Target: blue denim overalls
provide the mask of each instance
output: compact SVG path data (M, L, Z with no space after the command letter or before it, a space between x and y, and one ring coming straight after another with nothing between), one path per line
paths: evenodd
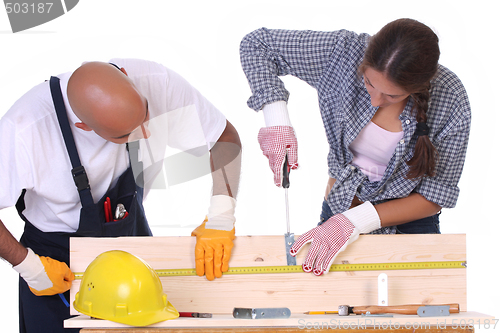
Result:
M42 232L32 225L22 213L25 208L24 201L24 190L16 205L19 214L25 222L25 229L20 241L25 247L30 247L37 255L50 257L56 260L64 262L69 265L69 237L89 237L148 236L152 235L146 219L142 203L143 199L143 188L137 185L132 170L132 159L137 166L138 142L128 143L127 148L131 162L131 166L120 176L115 186L108 191L98 203L94 204L85 170L81 164L69 123L59 83L59 78L51 76L50 87L59 123L73 169L71 170L80 196L80 200L82 205L78 230L74 233L54 232ZM38 332L44 333L71 332L78 332L80 329L63 329L63 321L70 317L69 308L62 299L62 295L46 296L36 296L32 293L24 280L20 276L19 285L19 309L20 331L29 333ZM112 212L118 203L124 204L129 216L120 220L106 223L104 213L104 202L107 197L111 198ZM69 291L63 294L65 299L69 300Z

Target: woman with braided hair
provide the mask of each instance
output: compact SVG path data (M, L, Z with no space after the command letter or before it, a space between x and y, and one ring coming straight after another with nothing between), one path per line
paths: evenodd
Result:
M297 239L291 250L293 256L308 242L312 243L303 265L304 271L320 275L327 273L336 256L363 233L439 233L439 215L442 208L454 208L459 194L458 183L462 172L470 130L470 107L467 94L461 82L453 72L438 63L440 53L436 34L426 25L411 19L399 19L388 24L373 36L343 30L328 32L259 29L245 36L240 47L241 63L253 93L247 104L254 110L263 112L266 126L260 130L258 140L273 172L275 185L280 186L285 155L292 170L298 167L297 140L287 112L288 93L279 77L290 74L305 81L317 90L320 110L329 146L328 163L329 179L319 225Z

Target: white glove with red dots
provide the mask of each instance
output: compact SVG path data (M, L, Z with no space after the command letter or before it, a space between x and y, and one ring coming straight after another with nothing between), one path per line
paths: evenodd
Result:
M305 244L312 242L302 266L305 272L313 272L314 275L319 276L328 272L338 254L343 251L346 247L357 239L360 233L367 233L380 228L380 219L376 210L370 202L366 202L356 207L348 210L341 214L336 214L322 224L300 236L293 244L290 250L291 255L295 256Z

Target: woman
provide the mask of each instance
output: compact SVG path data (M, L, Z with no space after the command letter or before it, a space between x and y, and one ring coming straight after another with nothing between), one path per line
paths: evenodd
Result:
M320 275L328 271L337 254L357 238L360 233L439 233L439 213L442 207L451 208L455 206L459 192L457 185L463 168L470 129L470 107L465 89L454 73L438 64L439 54L438 38L430 28L415 20L401 19L387 24L373 37L344 30L329 32L297 31L258 29L244 37L240 48L241 62L253 93L247 103L252 109L263 110L266 126L259 131L259 143L274 173L275 184L279 186L282 177L281 172L286 153L291 169L297 168L297 143L286 107L288 93L278 76L291 74L305 81L317 89L321 113L330 149L328 157L329 179L319 226L299 237L291 249L292 256L296 254L305 243L312 243L303 265L304 271Z

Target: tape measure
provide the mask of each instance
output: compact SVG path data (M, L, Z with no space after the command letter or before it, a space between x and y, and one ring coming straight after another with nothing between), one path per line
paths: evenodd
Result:
M434 262L418 262L396 263L381 263L359 264L333 264L330 269L329 272L352 271L368 271L391 270L404 270L429 269L466 268L466 261L436 261ZM223 273L224 275L245 274L262 274L285 273L303 273L302 266L300 265L292 265L290 266L271 266L249 267L230 267L228 271ZM161 277L182 276L196 276L196 269L159 269L155 272ZM75 279L81 279L84 273L75 273Z

